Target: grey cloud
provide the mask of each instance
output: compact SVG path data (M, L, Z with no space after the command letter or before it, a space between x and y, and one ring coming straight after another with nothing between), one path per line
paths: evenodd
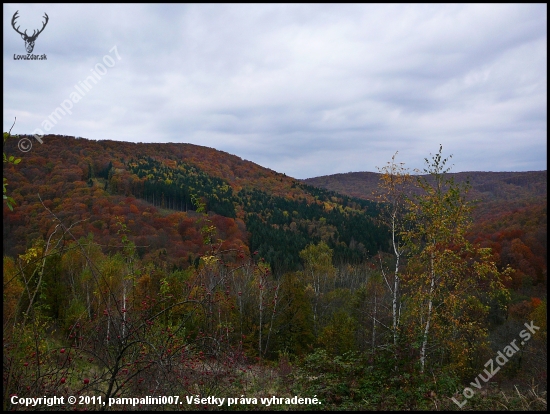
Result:
M75 106L72 114L61 119L51 132L92 138L160 142L187 142L217 148L297 178L351 171L376 170L399 149L403 162L419 168L424 158L442 143L454 157L456 170L533 170L546 169L547 101L547 6L543 4L463 4L437 5L302 4L168 5L52 4L48 5L4 5L4 129L17 115L19 133L30 132L74 90L74 85L91 74L90 70L116 46L121 58ZM37 53L48 53L47 62L13 61L13 54L23 53L23 42L11 27L10 18L19 7L22 25L39 24L45 10L51 20L37 42Z

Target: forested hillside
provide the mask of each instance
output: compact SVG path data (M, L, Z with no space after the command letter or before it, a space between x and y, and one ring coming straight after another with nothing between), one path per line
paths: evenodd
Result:
M472 187L469 194L469 199L481 201L473 213L474 217L479 217L492 212L504 212L531 205L535 202L545 201L547 197L547 171L532 171L528 172L471 172L449 173L449 176L454 178L457 183L469 182ZM367 200L375 200L380 177L380 173L370 172L352 172L350 173L338 174L309 178L301 181L308 184L329 190Z
M468 233L469 240L492 248L498 265L502 269L509 265L514 269L511 283L516 290L522 290L525 295L538 296L537 287L539 283L545 283L547 271L547 171L533 171L529 172L472 172L448 173L457 183L468 183L472 186L467 198L475 201L472 215L474 224ZM357 172L309 178L301 182L367 200L376 200L381 173ZM416 192L411 182L407 191Z
M13 255L21 254L39 237L46 238L51 226L38 195L47 207L75 225L72 233L80 237L92 233L99 243L108 247L116 233L116 216L125 217L130 232L129 239L136 243L141 258L158 256L159 252L165 252L169 262L183 269L194 263L204 251L196 216L197 200L203 201L218 230L216 237L224 240L223 248L235 247L257 252L268 261L276 273L301 268L298 252L311 242L325 241L334 250L336 262L363 262L379 250L388 248L386 231L375 226L376 204L339 195L304 185L291 178L226 153L190 144L137 144L108 141L95 141L48 135L43 145L36 145L32 152L22 155L22 165L4 171L13 188L12 196L19 206L17 212L4 214L4 254Z
M189 144L139 144L50 135L26 153L17 151L17 138L4 134L4 259L3 264L4 410L49 409L45 406L23 407L16 398L87 396L87 408L111 410L212 409L264 410L405 409L540 409L546 408L546 204L531 204L471 225L474 209L469 188L442 168L446 162L441 150L427 162L428 177L411 177L399 164L389 163L378 176L375 199L368 200L309 185L224 152ZM500 355L507 354L500 373L486 374L487 363ZM146 396L179 396L181 402L152 403ZM226 398L221 404L212 403L207 397ZM187 403L186 396L198 397L199 403ZM139 398L136 407L122 398ZM271 405L262 398L281 397ZM480 385L469 395L472 380ZM509 345L521 337L521 347ZM67 404L54 409L74 409Z

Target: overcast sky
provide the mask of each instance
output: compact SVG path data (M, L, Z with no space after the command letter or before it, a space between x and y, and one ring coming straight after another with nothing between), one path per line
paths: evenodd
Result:
M453 154L454 171L523 171L547 169L547 4L372 5L368 4L273 5L51 4L4 4L3 76L4 132L17 120L13 133L46 133L137 142L173 142L192 143L222 150L298 179L354 171L378 171L399 150L398 160L412 168L423 168L423 160L442 146L444 155ZM47 55L47 60L19 60L18 55L26 55L25 43L10 23L17 10L16 27L29 35L42 27L45 12L50 21L36 39L33 55Z

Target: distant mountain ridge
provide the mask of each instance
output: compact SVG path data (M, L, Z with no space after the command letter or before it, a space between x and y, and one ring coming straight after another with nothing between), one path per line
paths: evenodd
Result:
M547 199L547 170L542 171L514 172L487 172L475 171L469 172L447 173L458 183L463 183L468 180L472 187L470 191L470 198L481 201L479 210L474 213L478 217L488 210L496 208L500 211L511 211L516 208L524 207L534 202L540 202ZM380 174L373 172L352 172L308 178L301 181L307 184L354 197L369 200L375 200L374 194L378 189Z

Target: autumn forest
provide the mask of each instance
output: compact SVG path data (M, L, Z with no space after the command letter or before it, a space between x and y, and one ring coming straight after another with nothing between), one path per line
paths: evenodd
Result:
M409 171L396 154L373 173L352 173L298 180L221 151L197 145L114 142L49 134L25 153L18 151L17 140L27 136L4 134L3 285L3 410L74 410L72 405L24 407L17 399L48 396L89 398L76 409L101 410L546 410L547 381L547 189L547 172L501 173L453 173L451 156L441 146L426 156L424 171ZM179 396L179 403L151 404L145 396ZM226 398L222 404L207 397ZM136 405L124 398L138 398Z

